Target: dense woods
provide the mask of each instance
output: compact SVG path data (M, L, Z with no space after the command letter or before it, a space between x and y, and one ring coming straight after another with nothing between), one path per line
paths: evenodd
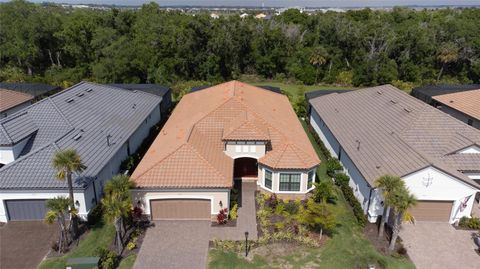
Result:
M387 83L404 84L420 84L440 82L468 83L480 81L480 10L476 9L424 11L415 11L403 8L395 8L392 12L365 10L336 13L332 12L309 16L292 9L269 20L259 20L251 16L243 19L236 15L222 16L218 19L212 19L207 14L195 16L163 10L155 3L146 4L137 10L117 10L66 9L55 5L38 5L17 0L0 5L0 80L17 81L37 81L66 86L84 79L103 83L110 82L134 83L147 82L170 84L184 80L204 80L213 82L237 78L244 73L269 78L295 80L306 84L329 83L358 86Z

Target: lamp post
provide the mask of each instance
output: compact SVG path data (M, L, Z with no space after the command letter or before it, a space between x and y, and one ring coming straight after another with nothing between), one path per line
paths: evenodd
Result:
M249 232L247 231L245 231L245 257L249 256L248 255L248 236Z

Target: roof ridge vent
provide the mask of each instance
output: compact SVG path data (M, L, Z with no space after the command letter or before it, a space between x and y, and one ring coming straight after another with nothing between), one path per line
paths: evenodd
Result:
M75 135L72 139L76 141L77 141L81 138L84 131L83 130L82 128L80 131L80 132Z
M406 108L402 108L408 113L412 112L412 109L405 107Z
M389 101L393 104L397 104L398 102L396 100L392 99Z
M92 88L88 88L84 90L87 92L91 92L94 90Z
M377 94L382 95L384 93L380 90L377 90Z
M75 95L79 97L85 96L84 95L84 93L82 92L80 92Z
M65 100L65 102L70 103L74 102L74 99L73 98L69 98Z

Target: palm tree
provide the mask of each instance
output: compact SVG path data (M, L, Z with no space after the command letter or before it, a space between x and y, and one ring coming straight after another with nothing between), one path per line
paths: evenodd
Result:
M383 192L384 202L384 208L379 229L378 235L379 239L383 234L384 232L384 228L386 221L386 217L388 213L390 210L390 206L388 203L388 198L391 193L396 189L404 187L405 185L404 181L399 177L390 175L384 175L379 178L375 181L375 185L377 188L381 188Z
M68 184L69 192L70 208L71 213L75 211L73 191L72 176L73 172L78 173L82 172L86 167L82 162L81 158L75 149L58 150L54 156L52 162L53 167L57 170L56 176L58 180L64 181L66 179ZM76 238L78 235L78 219L76 214L71 214L72 232L73 237Z
M129 215L131 211L132 207L132 200L130 190L134 186L133 182L129 180L128 176L122 175L117 175L112 178L105 186L105 196L102 200L103 208L106 219L114 224L116 231L115 243L117 247L118 254L120 254L122 250L123 246L122 239L122 233L123 219Z
M451 42L450 42L443 44L439 49L439 50L437 54L437 59L441 62L442 66L439 73L437 77L437 81L439 81L443 73L444 69L444 67L448 64L457 62L459 57L458 48L456 44Z
M408 188L403 187L395 190L388 198L389 202L393 209L394 215L394 221L392 229L392 235L389 247L389 251L393 251L397 240L401 225L405 215L409 215L407 210L416 205L417 201L414 195L409 192Z
M318 76L320 71L320 67L324 65L328 60L328 53L326 49L324 47L320 46L314 49L311 55L309 60L311 64L317 67L317 71L315 83L316 82L317 84L318 80Z
M45 222L49 224L53 224L56 220L59 226L59 233L60 231L58 242L58 249L59 253L64 251L68 243L68 229L66 225L66 220L65 216L69 213L69 209L70 199L60 196L52 199L47 200L47 207L49 210L45 216Z

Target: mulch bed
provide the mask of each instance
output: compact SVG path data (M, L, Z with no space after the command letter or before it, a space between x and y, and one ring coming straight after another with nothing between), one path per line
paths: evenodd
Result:
M237 220L228 220L227 223L223 224L219 224L218 222L213 222L211 223L211 227L236 227L237 225Z
M379 223L370 223L368 222L364 229L364 233L366 237L373 245L379 252L386 256L390 255L388 248L392 232L388 226L385 228L383 236L378 237L378 231ZM393 254L394 253L397 253L402 256L409 258L406 250L403 246L401 237L398 237Z

